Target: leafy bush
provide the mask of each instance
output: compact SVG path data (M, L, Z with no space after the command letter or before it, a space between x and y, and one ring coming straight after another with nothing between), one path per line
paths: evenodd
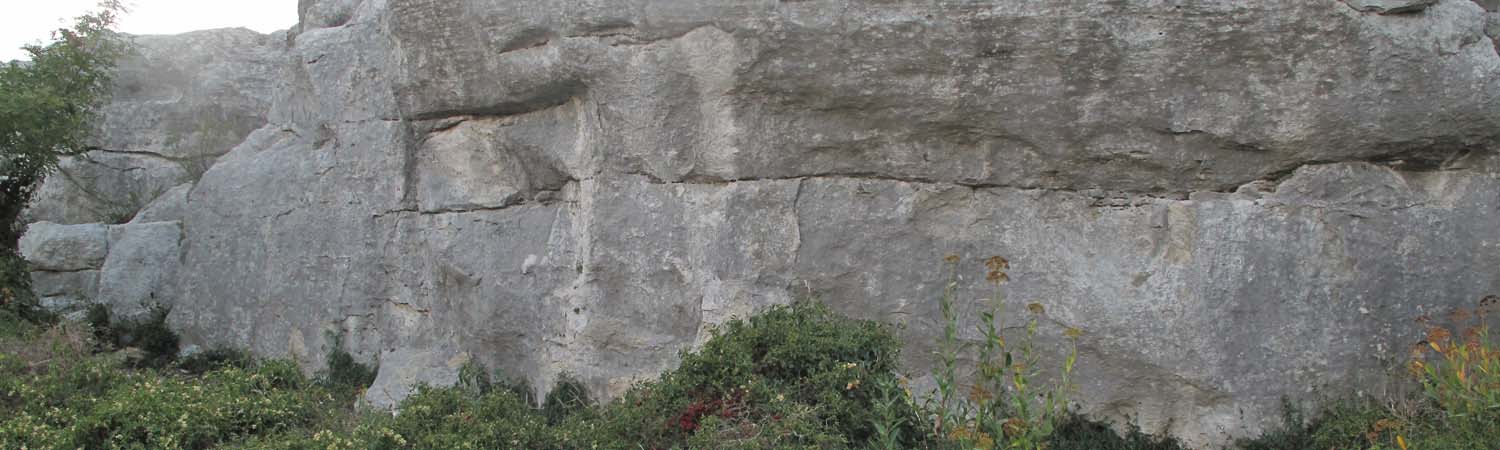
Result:
M112 30L123 7L119 0L102 0L98 11L77 18L71 28L57 30L49 44L23 46L30 57L29 63L0 63L0 251L13 251L20 234L17 218L26 207L42 180L55 169L61 157L83 153L88 150L87 140L98 111L96 107L108 95L115 61L128 50L128 42Z
M292 362L252 362L244 353L218 348L181 360L174 371L126 370L126 358L120 352L93 354L90 327L67 323L30 336L31 346L16 346L17 339L0 339L0 409L15 412L0 418L0 448L454 449L517 448L540 449L964 449L1043 448L1055 450L1181 450L1178 441L1150 437L1133 428L1121 437L1107 426L1061 410L1025 415L1012 403L997 404L983 396L963 400L967 413L951 415L953 428L935 429L941 411L919 404L895 369L898 346L887 325L844 318L815 303L801 302L723 325L699 351L683 353L681 367L637 385L620 398L603 406L590 405L584 383L565 374L539 405L524 384L492 382L488 371L476 362L460 370L460 385L450 388L421 388L400 405L400 414L356 413L347 398L372 381L374 373L336 345L329 357L329 369L315 382L308 382ZM1331 404L1310 421L1288 403L1283 428L1237 445L1248 450L1317 449L1494 449L1500 435L1483 400L1488 388L1472 370L1488 375L1493 347L1484 331L1460 332L1458 339L1430 330L1418 377L1433 389L1424 408L1406 413L1366 403ZM1013 361L1037 361L1025 348L1029 330L1013 346L976 349L999 362L1010 348ZM1028 425L1048 424L1048 432L1019 439L1026 431L1006 427L1014 417L1029 417ZM997 368L1017 392L1035 373ZM981 408L995 408L999 430L980 427ZM1028 391L1045 412L1049 394L1065 403L1053 388ZM1460 388L1466 397L1445 391ZM1456 352L1465 345L1470 357Z
M218 370L230 368L247 369L253 367L254 362L252 356L247 352L240 350L224 347L215 347L204 351L183 357L177 361L176 367L183 372L190 375L199 375Z
M30 341L24 350L8 345L0 356L0 403L9 413L0 417L0 448L78 448L105 449L128 448L199 449L261 433L270 433L305 425L318 414L327 395L310 387L294 363L268 360L249 369L233 368L211 371L197 378L172 377L150 369L126 371L124 356L118 353L93 354L88 332L62 325Z
M550 425L557 425L574 414L590 407L591 403L589 399L587 388L583 383L568 373L562 373L542 405L541 413Z
M318 383L333 392L341 398L353 398L362 394L375 381L378 368L358 363L350 353L343 349L341 336L331 333L327 335L331 350L327 354L326 369L319 374Z
M782 446L832 448L863 444L875 436L877 385L895 382L895 372L900 346L887 325L841 317L816 302L800 302L789 306L777 307L747 320L735 320L720 328L699 351L683 355L680 367L663 375L659 381L639 385L605 410L606 427L628 442L644 442L659 448L708 445L702 441L735 442L739 449ZM922 433L912 430L902 435L914 446ZM916 411L901 411L913 417Z
M164 367L174 361L179 351L180 337L167 326L167 319L170 313L170 307L161 304L149 305L145 316L132 320L115 320L108 306L101 304L92 304L86 312L85 320L92 328L96 344L100 351L118 349L135 348L141 351L140 359L131 361L135 365L158 368Z
M1069 415L1058 423L1056 429L1049 438L1047 449L1060 450L1184 450L1183 446L1176 439L1154 437L1141 432L1137 427L1131 426L1123 437L1105 424L1077 415Z
M1364 402L1344 401L1327 406L1314 420L1306 421L1301 411L1287 404L1283 426L1256 439L1239 442L1238 447L1249 450L1331 449L1354 448L1383 449L1500 449L1500 397L1500 344L1490 337L1487 319L1500 304L1500 297L1488 296L1473 310L1458 309L1449 319L1461 331L1456 335L1427 316L1417 319L1426 329L1426 339L1415 346L1407 368L1414 381L1420 385L1424 396L1415 408L1396 409Z
M1409 368L1414 377L1420 382L1427 397L1450 416L1490 424L1500 424L1500 344L1491 337L1486 319L1491 309L1500 303L1500 297L1490 296L1481 301L1480 307L1473 311L1459 310L1453 316L1458 325L1467 326L1457 335L1441 326L1431 324L1429 319L1422 322L1428 327L1424 345L1416 346Z
M1339 402L1330 405L1315 415L1316 419L1309 421L1306 413L1288 401L1283 401L1283 422L1280 428L1272 430L1256 438L1237 442L1238 447L1245 450L1278 450L1379 448L1380 444L1395 439L1396 422L1386 418L1385 411L1373 404L1356 402Z
M25 260L18 254L0 246L0 336L17 336L39 324L49 323L54 318L40 307L40 303L31 289L29 269Z

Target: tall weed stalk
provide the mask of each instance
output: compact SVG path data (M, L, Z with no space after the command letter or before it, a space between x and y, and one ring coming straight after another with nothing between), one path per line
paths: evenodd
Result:
M978 347L972 385L966 398L958 399L955 394L958 385L956 361L964 346L956 335L961 320L954 311L959 257L950 255L946 260L951 273L940 303L945 323L945 332L939 347L940 364L934 375L938 386L934 431L966 449L1043 449L1060 423L1069 413L1069 393L1073 388L1072 377L1077 358L1077 340L1083 332L1076 328L1067 329L1068 352L1057 376L1051 384L1040 381L1045 364L1034 344L1046 309L1039 303L1028 304L1029 317L1018 342L1007 341L1005 334L1004 285L1009 282L1009 261L997 255L985 260L986 280L993 288L986 310L979 313L978 331L983 339Z

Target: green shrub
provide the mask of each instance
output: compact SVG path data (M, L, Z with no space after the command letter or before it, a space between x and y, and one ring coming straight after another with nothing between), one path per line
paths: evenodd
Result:
M1106 424L1074 414L1060 420L1054 432L1050 437L1046 448L1054 450L1185 450L1179 441L1173 438L1160 438L1144 434L1134 425L1128 427L1128 432L1123 436L1117 433Z
M1500 449L1500 371L1500 346L1490 337L1487 319L1500 304L1500 296L1484 297L1475 310L1459 309L1449 317L1459 331L1455 334L1424 315L1417 322L1426 328L1425 340L1417 344L1407 368L1424 395L1412 407L1398 410L1366 402L1346 401L1330 403L1309 422L1300 409L1286 404L1283 426L1255 439L1240 441L1238 447L1249 450L1370 448L1375 449Z
M328 397L311 388L293 362L267 361L249 369L227 368L191 378L169 376L151 369L127 370L124 356L117 353L91 354L86 332L57 328L32 342L33 355L8 351L0 357L0 402L8 413L0 416L0 448L74 448L107 449L123 448L200 449L262 433L271 433L305 425L325 407L321 402Z
M117 349L134 348L141 350L141 357L132 364L145 367L162 368L173 362L177 356L179 349L180 337L167 326L167 319L170 313L170 307L162 304L147 305L147 312L142 318L131 320L115 320L109 307L103 304L92 304L86 312L85 320L92 328L99 352Z
M120 330L120 345L136 347L144 352L143 364L149 367L163 367L175 360L179 350L180 339L178 335L167 326L167 319L171 308L167 306L158 304L148 307L148 314L141 320L127 323Z
M341 336L331 333L327 335L331 349L327 356L326 369L319 374L318 383L323 386L341 398L351 399L363 393L376 379L378 368L362 364L355 360L352 354L343 349Z
M252 356L245 351L224 347L215 347L208 350L184 357L176 362L176 367L183 372L190 375L201 375L213 371L229 368L248 369L252 367L254 363Z
M1236 447L1247 450L1357 449L1374 448L1396 448L1395 439L1402 426L1400 421L1390 418L1388 410L1367 402L1340 401L1329 404L1315 415L1313 420L1308 420L1308 414L1288 401L1283 401L1283 417L1281 426L1253 439L1245 439L1237 442Z
M586 385L568 373L563 373L558 378L553 388L548 394L542 406L541 412L549 425L556 425L576 413L585 410L591 406Z
M47 324L53 322L55 318L41 307L38 299L32 291L28 266L24 259L17 253L0 247L0 336L19 336L25 332L34 329L36 324Z
M790 306L779 306L747 320L735 320L714 331L710 340L697 352L683 354L680 368L663 374L659 381L641 384L610 405L604 413L606 427L623 440L663 448L704 445L703 441L733 440L740 448L813 446L827 448L862 445L875 436L877 386L893 382L900 346L887 325L842 317L814 302L799 302ZM914 430L903 434L913 445L922 435Z

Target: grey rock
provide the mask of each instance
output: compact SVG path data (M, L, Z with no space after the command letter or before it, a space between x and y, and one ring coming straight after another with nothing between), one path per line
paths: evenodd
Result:
M85 310L92 303L90 298L73 295L57 295L55 296L43 296L40 300L40 304L43 309L53 313L66 315Z
M137 213L131 222L136 223L169 222L182 220L187 214L188 197L193 186L190 182L172 188L162 193Z
M37 222L29 225L26 232L19 241L19 249L23 257L30 263L32 270L64 272L98 269L102 266L108 250L107 232L105 226L99 224L65 225L48 222Z
M100 222L114 224L131 221L138 212L174 186L190 179L191 174L176 161L146 154L94 151L79 157L68 158L61 162L58 170L46 179L27 213L28 220L75 224Z
M113 95L103 110L98 147L107 150L145 153L182 161L186 164L202 166L242 141L247 134L265 124L283 56L282 42L244 28L200 31L170 36L134 36L135 53L119 62Z
M1491 10L1493 11L1487 14L1488 18L1485 30L1486 34L1493 40L1500 41L1500 10Z
M71 272L32 271L31 278L33 291L40 296L70 296L79 298L92 299L97 296L100 271L94 270L82 270Z
M364 0L298 0L299 30L305 30L342 26L351 20L355 9Z
M86 321L88 316L88 312L85 308L84 310L77 310L63 314L62 319L68 322L77 323L82 323Z
M109 305L113 312L124 317L138 317L156 305L171 306L175 304L175 283L180 263L181 227L178 222L157 222L109 226L109 239L110 251L100 272L99 291L97 302Z
M193 183L183 183L169 189L159 195L137 213L129 222L136 223L165 222L177 222L187 216L187 193L192 192Z
M545 150L568 145L575 141L576 117L565 110L499 119L469 119L456 124L442 124L446 128L428 133L416 155L417 197L420 201L419 208L425 212L498 208L535 200L555 194L569 181L558 161Z
M382 368L369 404L391 408L413 384L452 384L459 354L544 386L569 371L606 399L676 363L679 351L699 346L717 324L801 297L815 296L848 315L904 324L905 369L925 374L941 324L937 305L947 253L964 255L963 311L973 313L986 293L976 261L994 253L1011 258L1010 311L1036 300L1048 306L1041 349L1055 358L1065 326L1084 328L1076 398L1083 411L1211 447L1279 425L1280 401L1375 393L1392 384L1383 368L1417 338L1411 317L1458 307L1500 290L1500 275L1474 268L1500 265L1492 224L1500 223L1500 56L1484 37L1489 14L1472 1L1311 3L1305 0L1154 2L959 2L828 5L824 2L592 0L304 0L291 38L244 36L244 48L256 62L246 89L265 122L230 120L241 139L190 187L167 194L138 219L181 219L179 247L172 226L136 223L117 229L99 293L117 303L163 296L174 305L170 319L189 345L232 345L318 367L328 352L327 333L341 334L346 350ZM157 149L157 131L130 134L127 125L115 141ZM185 117L141 117L154 130L196 124Z
M466 353L451 354L435 349L421 350L399 349L382 353L380 359L380 370L374 383L367 389L363 398L364 404L379 410L392 410L418 386L451 386L457 383L460 368L472 358Z
M46 179L27 213L26 220L65 223L123 223L171 187L196 179L223 154L244 140L250 132L264 126L285 56L281 40L244 29L221 29L166 36L134 36L134 51L118 63L113 94L100 111L102 118L93 151L84 156L63 160L58 171Z
M189 345L181 348L178 352L177 357L179 360L189 358L203 353L202 347L195 345Z
M1402 14L1419 12L1433 5L1437 4L1439 0L1341 0L1352 8L1362 12L1372 12L1382 14Z

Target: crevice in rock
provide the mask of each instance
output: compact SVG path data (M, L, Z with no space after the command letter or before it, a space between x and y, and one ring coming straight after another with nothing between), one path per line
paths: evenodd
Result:
M83 272L98 271L102 269L99 267L94 267L92 268L87 268L67 270L41 269L33 269L29 272L36 273L63 274L81 273Z
M1393 15L1419 13L1431 6L1437 4L1438 0L1338 0L1343 4L1360 13L1372 13L1380 15Z
M404 311L421 315L426 316L430 314L432 310L425 308L420 308L408 302L402 302L388 299L386 302L390 307Z
M704 24L689 28L682 32L661 36L643 38L634 33L636 29L634 24L625 23L619 26L591 29L578 33L562 36L571 39L592 39L613 47L623 47L646 46L665 41L677 40L700 30L707 28L722 32L726 32L716 24Z
M540 28L528 28L518 33L504 44L500 47L499 54L503 54L546 46L552 41L554 34L551 30Z
M440 215L498 211L527 206L553 206L570 202L563 198L565 188L569 185L577 184L579 180L569 180L561 187L536 190L526 195L515 195L495 204L448 206L432 209L424 209L412 206L378 212L372 215L372 218L379 219L393 214L412 213L422 215Z
M793 248L791 252L792 258L790 266L794 271L799 269L798 263L800 259L801 249L805 238L803 232L800 204L805 184L805 180L799 180L796 187L791 204L791 208L794 224L796 228L796 240ZM787 289L790 293L794 288L795 279L790 279Z
M89 148L89 151L97 151L107 153L130 155L150 157L175 162L181 162L189 158L174 157L155 152L138 150L122 150L103 148ZM87 153L79 155L87 159ZM89 160L97 163L97 161Z
M1459 165L1464 160L1484 152L1483 148L1466 146L1455 149L1449 148L1409 149L1387 152L1367 157L1342 160L1313 160L1301 161L1283 168L1272 171L1257 179L1240 184L1240 186L1258 181L1264 181L1278 185L1285 181L1302 168L1334 164L1357 163L1368 163L1388 167L1401 172L1450 172L1465 171L1469 168ZM1222 192L1233 192L1234 188L1230 188Z
M537 93L526 99L480 107L450 109L418 113L411 116L410 120L433 120L467 116L471 118L498 117L516 116L564 106L583 94L587 87L581 80L558 80L552 84L536 89Z

